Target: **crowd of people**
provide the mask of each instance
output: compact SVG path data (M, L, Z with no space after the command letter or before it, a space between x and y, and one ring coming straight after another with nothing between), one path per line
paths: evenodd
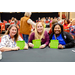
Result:
M56 18L58 17L51 18L53 17L49 18L51 17L44 18L46 17L44 17L40 19L40 16L37 21L36 19L36 22L32 21L32 19L30 19L31 15L31 12L25 12L24 17L23 16L20 20L20 33L22 34L23 38L23 39L21 38L18 32L18 29L16 25L17 21L17 20L12 17L10 24L11 22L15 22L15 23L14 25L10 25L8 28L8 29L4 35L2 36L0 46L0 51L7 51L18 50L21 48L17 47L16 42L16 41L20 41L24 40L25 41L25 45L24 49L28 49L29 47L33 48L34 46L35 45L31 42L34 40L39 39L41 40L41 46L39 48L43 49L44 48L47 46L51 47L50 46L50 40L57 40L59 41L58 48L59 49L69 48L74 47L75 33L75 19L71 20L66 19L62 20L61 21L60 17ZM50 29L48 33L45 29L45 28L46 23L49 23L50 25ZM32 27L33 29L35 30L31 31Z

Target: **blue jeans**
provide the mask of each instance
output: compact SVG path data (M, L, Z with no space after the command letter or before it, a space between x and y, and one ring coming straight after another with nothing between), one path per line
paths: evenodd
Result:
M28 39L29 35L22 34L23 38L23 40L27 43L28 43Z

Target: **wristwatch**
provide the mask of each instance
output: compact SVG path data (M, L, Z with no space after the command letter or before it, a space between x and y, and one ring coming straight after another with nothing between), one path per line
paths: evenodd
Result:
M62 47L65 48L65 46Z

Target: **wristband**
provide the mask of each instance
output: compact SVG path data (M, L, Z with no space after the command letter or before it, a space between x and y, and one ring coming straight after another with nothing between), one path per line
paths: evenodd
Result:
M47 45L45 44L44 44L45 46Z
M62 47L65 48L65 46Z

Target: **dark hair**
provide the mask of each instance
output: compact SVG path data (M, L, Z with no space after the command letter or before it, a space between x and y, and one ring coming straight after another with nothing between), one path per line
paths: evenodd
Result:
M63 32L63 25L59 23L55 23L55 25L54 23L52 27L52 31L54 34L54 29L56 25L59 25L61 28L61 32Z
M65 19L66 20L68 25L70 23L69 19L66 19L65 18L64 22L65 24Z

